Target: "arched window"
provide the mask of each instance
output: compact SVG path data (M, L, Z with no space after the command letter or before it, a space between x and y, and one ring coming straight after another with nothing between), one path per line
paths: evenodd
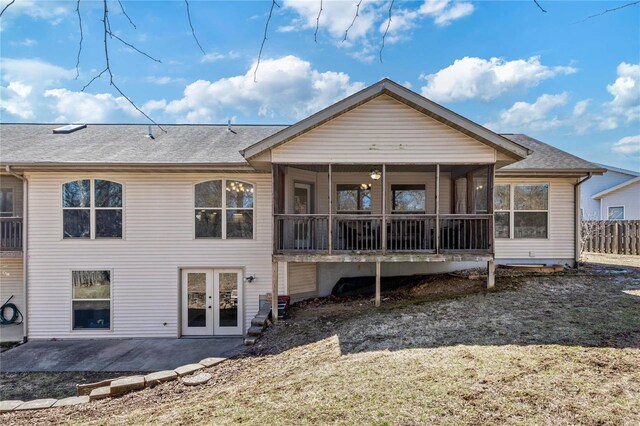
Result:
M253 239L254 210L254 186L249 183L233 180L214 180L195 184L195 238Z
M85 179L65 183L62 190L63 222L63 239L75 238L97 239L102 238L122 238L123 210L123 189L122 184L106 180L96 179Z

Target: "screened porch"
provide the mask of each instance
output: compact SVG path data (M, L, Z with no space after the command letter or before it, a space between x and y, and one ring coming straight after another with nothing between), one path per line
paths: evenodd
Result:
M347 255L352 254L393 255L404 254L437 255L476 254L491 255L493 251L493 164L429 165L397 165L389 164L353 165L337 164L315 165L273 165L274 199L274 255Z

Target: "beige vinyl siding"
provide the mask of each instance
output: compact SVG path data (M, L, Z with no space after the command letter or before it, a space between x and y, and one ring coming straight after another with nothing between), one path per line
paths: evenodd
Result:
M8 175L0 175L0 188L5 189L13 189L13 216L18 217L22 217L23 213L23 181L19 179L14 176Z
M494 149L397 101L386 95L382 95L272 150L272 162L277 163L383 163L440 163L444 164L467 163L495 163L496 154Z
M495 239L495 253L496 259L574 259L575 247L575 218L574 187L575 179L565 178L504 178L496 177L495 184L538 183L549 183L548 239Z
M288 263L288 282L289 294L293 301L301 300L305 298L317 296L317 272L315 263Z
M258 308L258 296L271 291L271 260L272 242L271 221L272 203L271 176L267 174L142 174L108 173L82 174L30 174L29 208L29 333L31 338L130 337L143 336L152 337L180 335L179 288L179 268L243 268L245 276L255 275L256 280L251 283L244 281L244 325L246 330ZM63 240L61 230L61 185L67 181L82 178L103 178L124 184L124 240ZM255 184L254 240L226 240L194 239L194 214L193 185L199 182L218 178L237 179ZM112 331L71 331L71 270L108 269L112 271Z
M0 258L0 304L5 303L12 295L14 296L11 300L24 315L26 314L24 302L23 283L23 263L22 258ZM23 335L23 324L4 325L0 326L0 342L18 341L22 339ZM9 309L6 314L9 315Z

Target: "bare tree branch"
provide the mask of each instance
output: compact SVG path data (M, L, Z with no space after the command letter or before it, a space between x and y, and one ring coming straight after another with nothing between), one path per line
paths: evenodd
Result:
M379 56L380 62L383 63L382 55L385 44L385 40L389 29L390 27L392 16L392 8L395 0L391 0L388 12L388 19L387 26L383 35L382 40L381 49L380 47Z
M132 46L121 39L111 32L110 27L110 23L109 21L107 0L103 0L103 20L102 18L104 35L103 41L104 45L104 54L106 66L102 71L91 79L82 89L82 92L97 79L106 73L109 75L109 84L114 87L117 92L132 105L135 110L136 110L161 130L166 133L166 130L136 105L119 87L115 82L113 74L110 66L109 47L108 42L109 38L115 38L124 43L132 47ZM146 56L150 57L137 49L136 50Z
M348 33L353 26L356 20L359 16L359 11L361 4L363 0L361 0L357 3L356 8L356 12L352 21L348 28L346 29L344 37L342 41L343 42L345 42L347 39Z
M5 6L0 13L0 17L2 17L2 16L9 7L10 6L15 3L15 0L12 0L6 5Z
M125 10L121 0L118 0L118 2L120 6L122 12L128 20L131 25L132 25L134 29L137 29L136 25L133 22L130 17Z
M82 21L80 11L80 0L77 0L76 11L78 19L80 35L79 46L77 54L76 69L76 75L75 79L77 80L79 77L79 70L80 58L82 49L83 37L83 32Z
M323 0L320 0L320 9L317 18L316 27L314 35L314 40L316 44L317 42L317 36L319 28L319 20L321 16L323 9Z
M192 22L191 18L189 1L185 0L186 10L187 12L188 22L192 32L193 37L197 45L203 54L203 55L207 55L206 54L199 41L196 35Z
M267 39L268 26L271 20L274 8L276 5L279 9L280 5L275 1L277 0L272 0L270 11L265 26L264 34L259 53L256 65L254 72L254 82L257 82L257 73L258 69L261 59L264 46Z
M596 14L591 15L579 21L574 22L573 24L576 24L581 23L593 18L612 12L628 7L633 6L640 4L640 0L636 1L634 1L614 8L608 9Z
M535 4L542 12L547 13L547 10L546 10L541 6L537 0L533 0L533 1Z
M151 56L145 52L139 49L133 45L124 40L115 34L114 34L109 31L109 35L113 38L117 39L125 45L131 48L137 52L156 62L161 63L162 63L161 60L155 58Z

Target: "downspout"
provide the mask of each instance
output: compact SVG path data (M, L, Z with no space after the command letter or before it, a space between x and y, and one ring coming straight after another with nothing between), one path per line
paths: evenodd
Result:
M8 164L5 169L7 173L19 179L23 182L23 227L22 231L23 267L23 308L24 312L23 319L23 343L26 343L28 339L28 316L27 277L28 270L27 266L28 260L27 252L28 215L28 181L24 174L20 175L12 171L10 166Z
M574 194L575 216L575 252L574 259L577 267L580 259L581 247L580 237L581 231L581 221L580 196L581 198L580 189L580 185L587 181L593 177L593 173L589 172L587 177L583 179L578 181L574 186Z

